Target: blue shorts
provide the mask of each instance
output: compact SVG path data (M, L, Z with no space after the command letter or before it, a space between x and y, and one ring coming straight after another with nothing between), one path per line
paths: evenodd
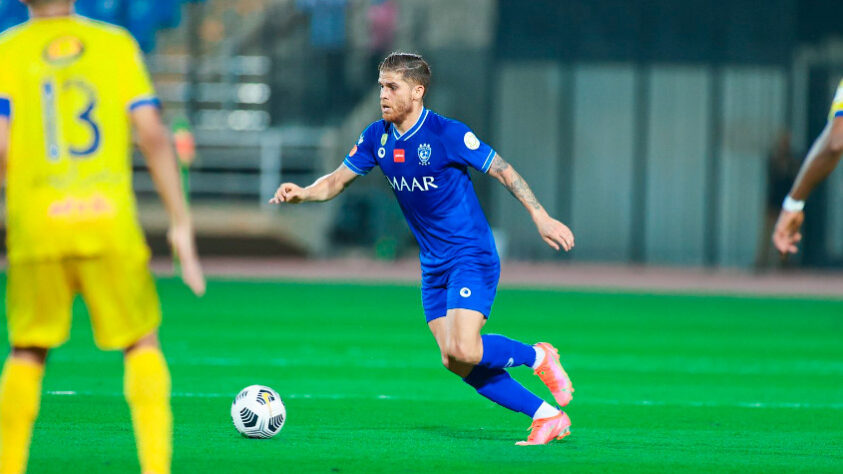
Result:
M500 267L499 262L493 264L457 263L445 271L437 273L423 273L421 293L426 322L445 316L448 310L458 308L478 311L488 318L495 296L500 274Z

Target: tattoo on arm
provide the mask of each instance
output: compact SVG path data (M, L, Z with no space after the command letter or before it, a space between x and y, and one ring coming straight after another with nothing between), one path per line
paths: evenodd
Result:
M496 176L503 172L509 168L510 168L509 164L505 161L497 154L493 159L492 163L490 167L491 170L494 174Z
M521 202L530 207L537 210L541 208L541 206L533 193L524 179L513 169L512 173L513 175L512 179L507 181L506 186L513 196L520 200Z
M542 207L524 179L505 161L500 156L496 156L493 160L491 167L493 172L509 191L513 196L529 208L537 210ZM509 171L506 175L502 173Z

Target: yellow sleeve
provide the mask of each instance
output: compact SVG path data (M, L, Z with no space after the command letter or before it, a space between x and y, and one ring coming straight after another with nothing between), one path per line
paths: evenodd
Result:
M125 101L128 110L133 110L138 107L149 105L160 107L160 103L157 97L144 62L142 53L137 43L130 35L126 34L126 51L122 56L124 60L122 77L124 81L122 85Z
M835 96L833 100L832 107L829 115L832 120L837 117L843 117L843 81L842 79L838 86Z

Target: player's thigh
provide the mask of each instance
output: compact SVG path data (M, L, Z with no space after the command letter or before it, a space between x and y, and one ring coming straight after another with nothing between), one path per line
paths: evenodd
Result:
M72 302L75 292L75 281L65 262L60 260L13 263L9 265L7 283L7 312L9 339L12 347L29 347L50 348L57 347L67 340L70 331L72 312Z
M449 370L462 377L466 377L471 371L473 367L482 357L482 341L479 335L480 329L485 322L485 318L482 314L469 310L450 310L445 317L437 318L429 322L429 327L439 347L442 364ZM462 340L453 338L455 334L459 335L464 334Z
M454 308L448 310L446 318L449 352L453 355L458 355L472 359L482 355L482 342L480 332L487 320L484 314L475 310L460 308Z
M471 342L478 344L480 343L480 331L487 321L482 313L473 310L459 309L447 310L446 316L441 318L437 318L429 322L428 325L440 349L443 353L447 353L453 340Z
M148 267L148 260L144 258L125 258L115 255L107 255L94 258L77 260L77 269L81 292L89 310L94 337L97 346L105 350L125 349L158 329L161 321L160 305L154 281Z

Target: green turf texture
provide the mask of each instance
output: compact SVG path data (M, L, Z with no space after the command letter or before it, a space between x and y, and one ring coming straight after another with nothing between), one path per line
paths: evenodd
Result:
M332 472L481 472L822 472L843 470L843 301L511 289L500 289L487 330L529 342L548 340L557 346L577 390L567 410L573 422L571 437L547 446L517 447L512 443L527 436L528 419L491 404L440 365L438 351L423 319L417 286L211 280L206 297L196 300L176 279L158 280L165 320L160 336L173 376L174 444L173 470L177 473ZM71 341L51 354L43 387L42 407L33 436L30 464L31 473L134 472L138 470L128 411L122 396L122 355L95 350L84 306L77 300ZM267 384L282 393L289 419L281 433L272 440L244 440L233 428L228 410L236 392L249 384ZM511 368L513 376L547 400L552 398L527 367Z

